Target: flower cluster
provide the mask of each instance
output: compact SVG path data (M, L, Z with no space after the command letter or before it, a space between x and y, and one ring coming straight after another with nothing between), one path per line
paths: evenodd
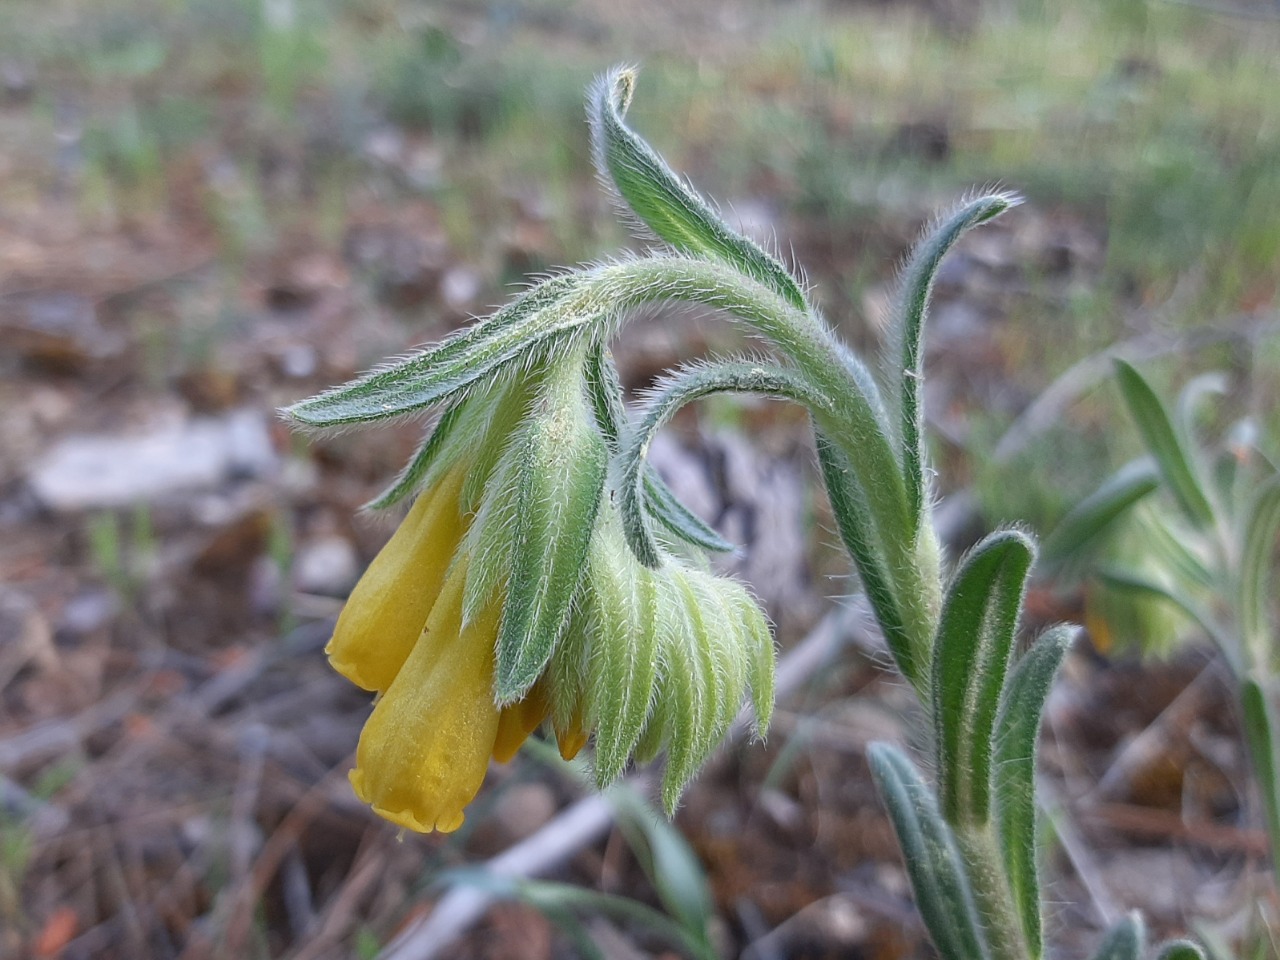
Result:
M607 444L618 424L600 425L591 411L584 350L556 359L542 357L453 403L383 503L420 491L404 521L364 574L342 612L327 650L334 669L379 697L362 735L351 780L357 795L385 819L418 832L455 830L483 781L489 761L508 762L532 732L549 722L564 758L575 757L595 732L597 778L603 785L621 773L634 751L646 759L669 750L665 794L671 804L727 727L751 684L760 716L767 717L771 696L773 646L761 611L741 586L674 557L654 570L640 565L626 547L617 513L605 495Z

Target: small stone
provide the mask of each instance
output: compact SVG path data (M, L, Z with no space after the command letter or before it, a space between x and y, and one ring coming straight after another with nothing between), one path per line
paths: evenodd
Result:
M59 624L60 628L73 635L82 636L92 633L108 625L120 612L120 599L115 591L104 589L92 589L77 594L69 600L63 609Z
M318 360L316 350L308 344L294 344L286 347L278 353L278 363L281 373L287 377L297 379L307 378L314 374L318 365Z
M514 838L521 838L529 835L552 819L556 811L556 803L551 789L543 783L522 783L509 786L497 806L498 818Z
M205 418L164 425L142 434L90 435L71 436L59 442L33 465L26 479L42 505L57 512L119 507L155 501L180 493L217 488L233 480L264 476L272 472L278 461L263 413L243 409L218 418Z
M295 558L293 576L296 587L300 592L339 597L346 596L359 578L360 564L355 547L345 538L335 535L318 538L300 547Z
M457 266L446 271L440 282L440 295L445 304L454 309L463 309L473 304L480 293L482 283L479 275L473 270L464 266Z

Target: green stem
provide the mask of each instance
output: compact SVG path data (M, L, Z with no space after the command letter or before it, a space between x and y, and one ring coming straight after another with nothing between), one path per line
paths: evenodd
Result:
M905 482L875 385L864 365L844 349L818 315L798 309L772 290L721 263L682 257L655 257L600 267L585 290L568 296L574 313L597 301L602 315L613 316L619 325L628 309L658 300L696 302L721 309L747 323L772 342L810 384L830 402L829 409L812 411L823 433L843 451L865 497L877 544L893 581L915 663L927 664L941 600L940 553L929 523L918 524L910 506ZM928 697L927 667L908 677L921 697Z
M1029 960L1031 955L1025 940L1005 875L995 836L989 826L951 825L967 870L973 900L983 926L991 960Z

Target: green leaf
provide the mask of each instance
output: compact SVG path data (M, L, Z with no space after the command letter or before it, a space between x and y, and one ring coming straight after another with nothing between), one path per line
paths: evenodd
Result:
M657 237L683 253L704 255L724 262L766 286L801 311L808 309L799 285L776 259L727 225L691 188L681 181L650 146L623 123L634 90L636 71L625 68L616 68L598 80L589 96L588 107L594 161L602 179L613 185L625 203Z
M1276 740L1277 720L1276 711L1266 689L1257 679L1250 677L1241 682L1241 700L1245 737L1255 778L1261 793L1273 856L1280 865L1280 754Z
M419 489L431 468L437 463L449 437L453 434L467 404L466 399L452 405L442 414L409 462L400 472L389 487L366 505L365 509L377 511L391 507Z
M320 428L375 421L421 410L489 376L495 370L550 337L580 328L598 313L598 304L589 309L558 310L570 296L590 285L591 276L584 274L567 274L548 279L490 317L467 328L435 346L285 409L283 414L301 425Z
M1222 628L1208 611L1199 606L1195 601L1137 571L1113 567L1106 567L1095 572L1095 576L1104 583L1116 589L1154 597L1169 603L1192 619L1214 639L1230 657L1233 645Z
M1146 380L1132 365L1117 358L1115 364L1118 382L1123 398L1148 450L1155 459L1166 484L1188 519L1198 527L1211 526L1214 520L1214 511L1205 490L1199 468L1190 450L1188 440L1177 431L1168 411Z
M885 743L873 743L868 750L868 761L879 792L894 825L919 910L935 946L944 960L982 960L990 956L980 935L970 886L951 830L939 815L935 799L909 759L897 749Z
M1043 634L1013 668L1001 696L996 723L993 792L996 829L1007 879L1032 960L1037 960L1044 952L1038 875L1037 810L1035 799L1035 779L1037 742L1044 708L1055 676L1079 629L1072 626L1057 626Z
M588 396L596 423L603 437L611 455L616 455L627 419L623 396L623 387L613 358L603 343L598 341L588 350L584 373Z
M1206 960L1206 955L1199 945L1191 941L1183 939L1166 941L1157 948L1157 960Z
M949 823L983 824L988 822L995 720L1014 643L1027 577L1035 555L1034 542L1022 532L1009 530L993 533L974 547L962 561L947 589L935 643L932 678L933 710L936 727L940 808Z
M646 463L644 473L644 502L647 513L680 539L697 547L715 552L732 552L735 548L679 500L653 468ZM622 388L613 359L606 355L603 345L597 345L589 352L586 373L589 394L597 423L612 454L616 455L627 423L626 413L622 398Z
M646 463L644 467L643 498L646 513L679 539L694 546L711 552L728 553L735 551L736 547L682 503L662 479L654 468Z
M1068 562L1079 558L1099 541L1130 508L1158 488L1161 477L1153 462L1146 457L1125 465L1109 478L1096 490L1071 509L1045 540L1040 558L1042 571L1058 569Z
M925 679L925 664L913 648L892 584L888 566L876 544L871 513L854 471L841 451L821 432L816 432L816 449L825 484L840 535L853 560L870 604L896 664L906 678L919 688Z
M721 361L714 363L684 367L659 383L645 405L635 427L625 439L618 454L618 505L628 543L638 559L650 569L661 564L663 554L651 530L645 506L645 458L656 432L685 404L712 394L722 392L754 393L794 400L812 409L823 409L826 405L824 399L793 372L770 362Z
M891 373L891 382L896 385L903 470L908 489L909 505L913 522L918 523L924 512L926 481L924 467L923 412L919 397L923 380L922 359L922 337L933 281L942 259L964 232L999 215L1021 201L1011 194L997 193L977 197L967 201L951 215L936 223L914 248L903 271L900 298L891 326L891 343L895 346L887 365Z
M716 952L705 940L691 933L652 907L628 897L591 891L575 885L542 880L517 880L516 884L519 898L562 925L571 916L568 912L604 915L643 929L664 939L684 955L697 960L716 960ZM603 952L589 953L593 956L606 956ZM575 944L580 949L584 944L580 942Z
M1188 381L1179 393L1176 414L1178 424L1183 436L1190 440L1195 436L1197 409L1208 395L1224 395L1229 390L1229 382L1225 374L1214 371L1201 374Z
M714 901L706 873L693 850L678 829L668 821L656 815L654 810L633 790L620 783L609 792L608 797L620 815L618 822L648 879L656 891L667 913L676 918L690 935L705 940L714 911Z
M1140 960L1145 950L1146 940L1145 927L1139 914L1135 911L1116 923L1107 934L1095 955L1092 960Z
M542 673L566 625L574 596L583 578L588 551L604 489L607 460L605 445L586 418L575 366L570 365L567 374L550 383L537 412L527 421L520 465L510 576L497 643L495 697L500 706L521 699Z
M1241 561L1239 611L1241 635L1253 666L1257 668L1271 670L1273 660L1274 628L1271 615L1272 584L1275 572L1273 560L1280 523L1280 475L1272 475L1263 483L1250 504L1244 519L1244 541Z

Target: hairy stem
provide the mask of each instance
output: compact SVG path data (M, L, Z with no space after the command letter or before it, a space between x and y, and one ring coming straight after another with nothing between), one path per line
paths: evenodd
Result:
M973 900L983 925L991 960L1031 960L1004 872L995 836L989 826L953 824L952 828L968 872Z

